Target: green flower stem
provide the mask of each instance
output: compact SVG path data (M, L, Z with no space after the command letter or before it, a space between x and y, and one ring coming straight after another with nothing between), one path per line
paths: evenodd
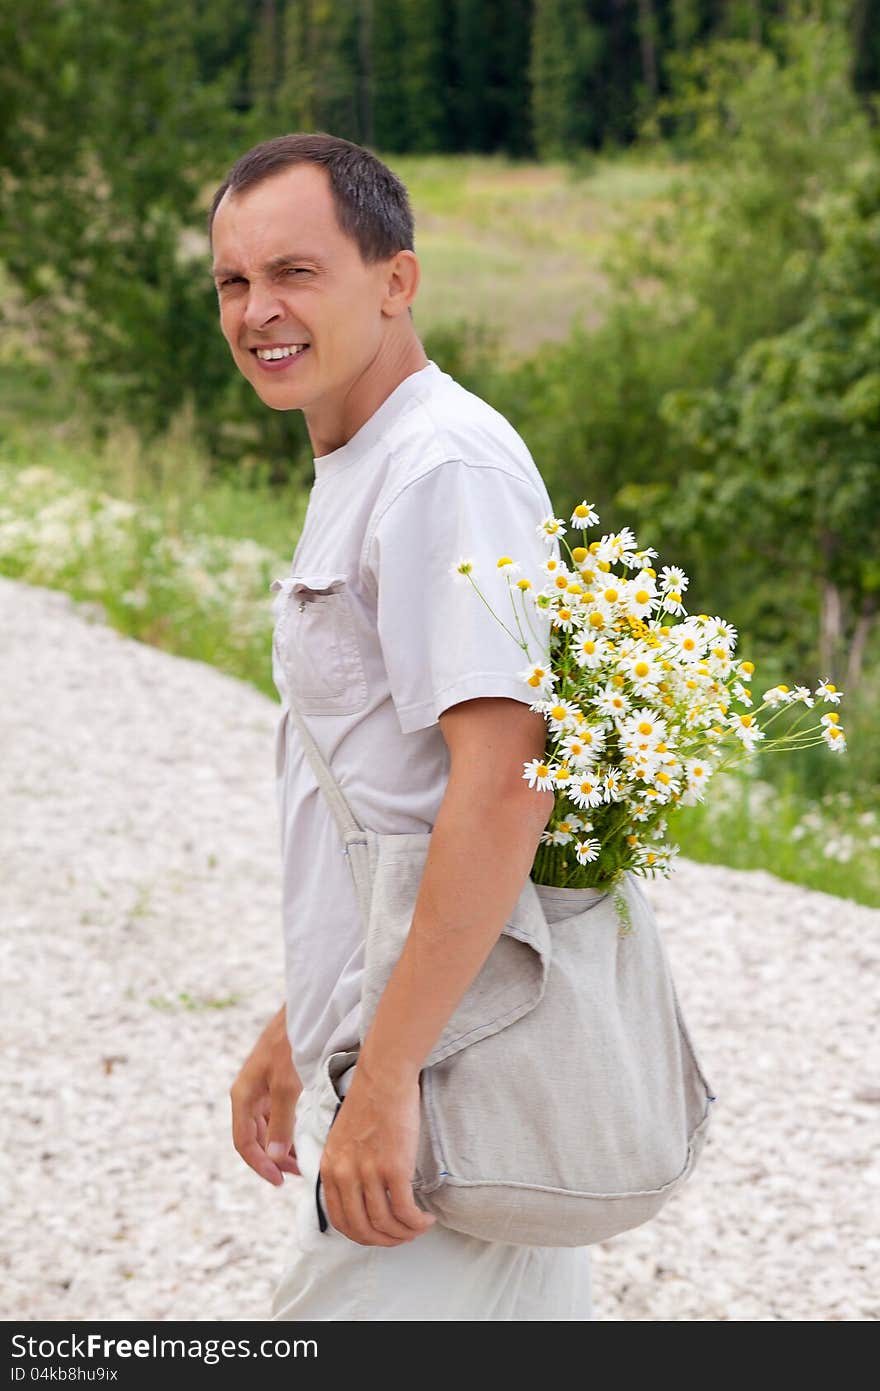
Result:
M516 634L513 633L495 612L482 593L471 574L467 576L473 587L492 615L501 625L508 634L517 645L527 652L527 648L525 644L517 639Z

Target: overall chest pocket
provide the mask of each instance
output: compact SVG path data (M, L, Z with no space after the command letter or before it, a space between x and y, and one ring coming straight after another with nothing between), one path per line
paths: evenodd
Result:
M358 712L366 702L368 692L364 667L356 630L354 609L346 574L302 574L274 580L270 588L279 594L274 643L289 693L303 712L314 714L346 714Z

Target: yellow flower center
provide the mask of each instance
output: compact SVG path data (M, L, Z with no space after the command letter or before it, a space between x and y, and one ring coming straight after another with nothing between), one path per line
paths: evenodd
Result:
M647 676L650 670L650 665L643 661L638 661L633 668L634 674L639 677L643 677Z
M618 591L612 588L609 588L604 591L604 597L607 603L616 603L619 596Z
M641 605L648 603L650 599L648 591L641 589L636 592L635 599L636 602Z
M649 722L643 721L637 727L639 733L647 735L651 734L653 727Z

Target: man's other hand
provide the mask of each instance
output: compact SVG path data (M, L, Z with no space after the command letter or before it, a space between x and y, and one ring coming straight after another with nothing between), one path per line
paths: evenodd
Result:
M276 1186L283 1184L284 1173L300 1174L292 1141L295 1107L303 1086L293 1061L286 1029L286 1011L283 1006L265 1028L230 1088L232 1111L232 1131L234 1147L248 1165L264 1179Z

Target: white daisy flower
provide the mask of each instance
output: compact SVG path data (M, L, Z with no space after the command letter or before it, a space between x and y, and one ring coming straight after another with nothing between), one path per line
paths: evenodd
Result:
M518 572L521 568L520 564L509 557L500 557L497 563L497 569L504 574L512 574Z
M665 720L657 715L648 707L637 707L623 721L621 727L626 736L637 736L640 744L647 749L651 749L666 738L667 728Z
M601 849L601 845L598 839L590 838L580 842L576 846L575 853L579 864L583 865L595 861L598 857Z
M838 691L835 685L826 679L820 682L816 688L815 695L835 704L840 702L843 692Z
M826 743L829 748L836 752L843 752L846 748L846 742L844 731L840 725L830 724L825 726L822 732L822 738Z
M679 566L663 566L660 573L660 580L661 588L665 591L673 590L681 594L688 588L689 580L685 573Z
M709 638L710 643L719 642L731 648L735 645L737 637L737 630L732 624L721 618L715 616L711 619Z
M780 684L764 692L761 700L772 708L784 704L791 703L793 697L793 693L787 685Z
M556 582L561 577L564 581L563 589L574 578L564 562L559 558L552 556L541 562L539 568ZM551 591L544 591L556 593L556 584Z
M801 685L795 687L793 697L793 701L802 701L808 708L812 708L814 701L809 688Z
M604 800L604 792L602 783L598 779L585 775L573 779L567 789L567 797L579 808L600 806Z
M614 649L608 639L596 634L595 630L589 629L580 633L573 641L572 652L579 667L587 669L598 669Z
M613 683L609 682L594 698L594 704L599 714L611 718L624 716L631 709L631 703L629 697Z
M576 829L572 820L566 819L558 823L550 832L548 836L549 843L560 845L567 844L572 840Z
M622 660L621 665L622 670L640 697L653 694L657 684L663 678L663 672L655 658L644 651L636 651L635 654Z
M612 565L618 557L619 549L614 532L603 535L595 544L592 553L596 562L601 561Z
M551 610L551 625L554 630L565 632L571 632L576 624L575 613L573 609L565 605L561 605Z
M649 560L656 557L658 553L654 549L649 547L640 549L632 552L627 558L626 562L630 568L636 568L645 569Z
M572 700L561 699L546 702L546 713L551 730L555 736L564 729L573 729L580 708Z
M549 665L535 664L519 673L519 677L531 686L541 691L542 695L547 696L551 691L557 680L556 676Z
M539 791L554 790L554 783L552 771L549 765L537 758L523 764L524 769L523 778L529 782L529 786L533 788L537 786Z
M744 686L741 681L736 681L731 688L731 694L733 698L747 705L752 705L752 701L750 689Z
M599 517L591 503L587 503L585 500L576 506L570 517L572 527L583 529L587 528L598 523Z
M551 515L541 521L536 529L538 535L545 539L549 539L562 536L566 534L566 529L561 518L556 518Z
M656 772L652 785L664 801L668 800L673 794L681 792L681 784L679 779L665 769L661 769Z
M652 576L648 575L645 571L641 571L637 576L627 582L626 593L627 610L639 618L645 618L657 606L658 600L656 590L656 584Z
M586 768L600 756L604 750L606 734L604 730L597 728L590 728L569 735L562 740L560 747L571 761L582 768Z
M682 601L680 591L671 590L665 593L660 605L659 611L673 614L674 615L686 615L687 611Z
M820 718L820 724L824 726L831 724L839 724L839 715L835 710L822 715Z
M614 767L609 767L602 778L603 795L606 802L614 802L619 801L625 796L626 786L624 777L621 769Z
M755 727L747 727L739 725L734 725L734 734L739 738L741 743L751 752L757 743L764 739L764 733Z
M605 574L596 589L596 600L599 610L604 614L610 616L615 608L619 608L627 601L627 581L618 579L614 574Z
M473 559L462 557L451 567L449 573L458 581L462 583L468 583L468 576L475 576L476 574Z
M674 658L683 663L690 664L703 660L704 648L704 640L697 626L687 620L674 626L670 633L669 642L674 653Z

